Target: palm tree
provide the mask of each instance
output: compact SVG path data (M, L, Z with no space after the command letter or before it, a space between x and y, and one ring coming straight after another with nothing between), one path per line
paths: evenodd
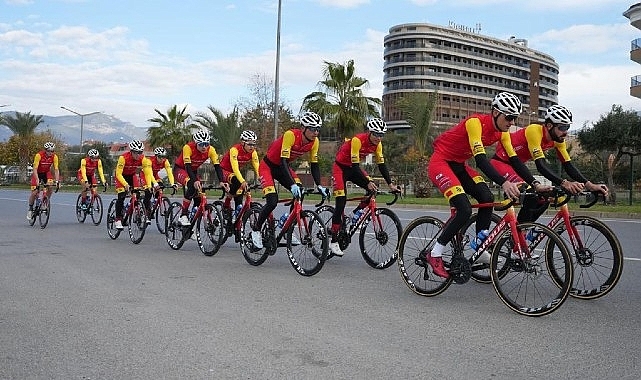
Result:
M0 125L3 125L9 128L18 138L18 153L21 181L26 181L27 167L31 157L29 149L35 130L43 121L43 115L31 115L30 112L25 113L15 112L15 116L5 115L0 119Z
M167 110L167 116L157 109L154 109L158 117L147 120L158 125L148 128L147 133L148 142L154 147L161 146L167 149L169 157L177 157L180 153L182 148L191 138L191 130L195 125L186 123L190 116L186 111L186 106L179 110L176 104Z
M415 92L406 94L396 102L396 107L402 112L402 116L411 128L415 148L421 157L427 156L431 150L431 143L434 137L431 130L432 124L432 118L437 102L437 92L431 92L427 93L421 92Z
M208 108L211 114L200 112L196 114L195 121L198 125L209 130L212 136L212 143L220 156L227 152L239 139L241 131L239 127L239 112L236 106L229 115L224 115L221 111L210 105Z
M301 110L309 110L317 113L324 119L324 124L336 128L340 141L346 137L351 137L356 129L363 127L365 120L371 117L380 117L378 109L381 105L381 100L376 98L364 96L363 90L370 82L366 79L355 75L354 60L349 60L345 64L326 62L322 72L324 79L318 83L321 91L313 92L304 98Z

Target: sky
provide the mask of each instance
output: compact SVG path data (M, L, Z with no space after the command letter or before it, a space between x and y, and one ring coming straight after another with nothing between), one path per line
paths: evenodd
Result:
M153 125L147 120L156 116L155 108L164 113L173 105L186 106L189 113L206 112L210 105L228 114L239 100L249 98L253 79L258 75L274 81L276 70L278 0L0 0L0 106L2 111L12 110L40 115L60 116L69 114L62 106L83 114L99 111L143 128ZM406 23L427 23L446 26L451 22L471 27L481 24L481 34L506 40L511 36L527 39L528 47L551 55L559 65L559 103L568 107L574 114L573 130L595 122L616 104L626 109L641 110L641 100L629 95L630 78L641 73L641 66L629 60L631 41L641 36L641 31L631 26L622 14L635 2L614 0L541 0L529 2L496 0L282 0L280 41L279 98L297 114L304 95L318 90L324 61L342 63L354 59L357 75L370 80L365 95L381 98L383 87L383 38L393 26Z

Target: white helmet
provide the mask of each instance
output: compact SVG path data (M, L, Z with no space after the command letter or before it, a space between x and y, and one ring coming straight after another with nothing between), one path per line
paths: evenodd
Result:
M301 125L306 128L320 128L322 125L322 121L321 117L317 114L313 112L309 111L307 111L301 116L300 121Z
M96 149L90 149L87 153L87 155L91 158L98 158L99 156L99 151Z
M46 142L44 145L44 149L50 151L54 151L55 149L55 144L52 142Z
M566 107L559 105L553 105L546 110L545 119L550 121L555 124L572 124L572 113Z
M386 124L382 119L378 118L373 118L367 122L367 128L370 132L379 133L386 133L387 131L387 126Z
M256 133L250 130L246 130L242 131L240 136L240 140L245 142L252 141L257 141L257 137Z
M154 154L157 156L163 156L163 157L167 155L166 149L163 147L156 147L154 150Z
M199 129L199 130L195 132L192 136L194 141L197 143L210 143L211 138L210 137L209 131L205 129Z
M129 150L135 153L142 153L144 150L144 144L139 140L132 140L129 144Z
M499 92L493 99L491 105L506 116L519 116L522 112L522 104L518 97L510 93L506 92Z

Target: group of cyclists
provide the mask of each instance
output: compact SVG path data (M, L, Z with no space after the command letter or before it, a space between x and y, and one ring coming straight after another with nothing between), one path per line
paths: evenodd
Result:
M492 99L490 113L471 115L438 136L433 143L433 153L426 168L429 178L445 197L455 212L447 222L434 247L418 257L439 276L447 279L449 275L443 263L442 255L449 241L471 216L472 208L468 195L483 203L493 202L494 197L483 177L468 162L472 157L479 171L502 188L506 196L514 199L520 196L518 184L524 182L540 193L552 189L538 182L524 163L533 160L539 173L556 185L575 195L582 190L597 191L607 196L608 187L590 182L571 162L565 141L572 121L572 114L565 106L553 105L547 109L543 122L531 124L514 132L508 132L524 109L518 97L508 92L500 92ZM149 212L152 192L162 184L158 171L165 169L170 186L183 188L182 208L179 223L184 226L191 224L188 217L191 204L199 206L202 184L197 169L208 159L214 166L217 177L226 193L224 207L230 207L232 199L237 207L242 201L242 194L249 186L242 173L243 168L250 165L261 184L265 200L256 223L252 224L251 239L256 250L264 247L260 228L278 204L276 181L296 198L301 196L301 182L290 162L306 155L316 189L327 198L330 191L321 184L321 175L318 163L319 137L323 121L317 113L307 111L300 116L300 128L289 129L269 145L261 160L256 150L257 134L249 130L241 131L240 141L223 154L222 160L212 145L210 132L206 129L198 129L183 147L172 168L167 158L167 151L162 147L155 148L153 157L145 157L143 143L137 139L129 142L129 150L118 158L115 173L115 189L117 194L115 228L123 229L122 221L124 200L131 188L145 187L144 206ZM334 256L343 256L337 237L344 215L346 203L346 182L350 181L369 192L377 192L378 186L360 165L365 156L373 154L381 174L391 192L399 192L385 164L382 141L387 131L387 124L381 118L373 118L365 123L365 131L345 140L338 150L332 169L335 210L331 220L331 238L329 249ZM43 150L35 154L27 219L31 219L36 187L40 182L59 185L58 160L53 142L46 142ZM102 182L106 184L98 151L91 148L82 160L77 177L82 186L83 200L87 195L88 187L96 182L96 170ZM548 203L532 201L523 204L518 216L518 222L535 221L546 209ZM546 161L544 152L554 148L570 180L553 173ZM490 227L492 208L483 208L478 211L476 231L486 230ZM496 154L488 158L485 148L497 143ZM490 255L486 252L477 259L488 264ZM359 204L356 210L367 205ZM150 212L148 224L153 217Z

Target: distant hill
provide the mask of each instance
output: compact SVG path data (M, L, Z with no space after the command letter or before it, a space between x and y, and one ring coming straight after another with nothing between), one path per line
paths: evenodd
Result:
M83 140L88 141L93 140L108 143L122 141L128 141L134 139L146 139L146 129L136 127L131 123L122 121L112 116L103 114L95 114L84 118L83 129ZM75 115L51 117L43 114L43 121L35 131L40 132L50 130L56 135L69 145L78 145L80 142L80 117ZM6 141L14 134L5 126L0 126L0 141ZM3 115L16 115L12 110L7 112L2 112Z

